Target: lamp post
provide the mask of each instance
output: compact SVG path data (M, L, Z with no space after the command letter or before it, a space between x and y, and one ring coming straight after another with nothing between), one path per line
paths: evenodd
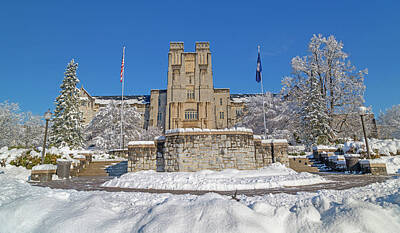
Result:
M364 116L366 115L367 109L366 107L359 107L359 112L361 119L362 126L363 130L364 137L367 150L367 155L369 159L371 158L370 153L368 142L365 126L364 121Z
M48 111L44 114L44 118L46 121L45 129L44 140L43 144L42 153L41 164L44 164L45 153L46 143L48 127L48 123L51 117L52 113L51 114L50 109L48 109Z

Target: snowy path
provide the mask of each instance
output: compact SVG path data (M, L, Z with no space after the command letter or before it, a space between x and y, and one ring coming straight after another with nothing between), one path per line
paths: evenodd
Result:
M238 195L243 194L247 196L256 196L260 195L281 193L294 194L301 192L316 192L320 190L343 190L355 187L363 187L376 182L382 182L392 178L389 176L355 175L331 174L329 173L320 173L319 175L332 182L326 183L321 183L317 184L287 187L283 187L266 189L242 190L237 191ZM187 194L200 195L211 192L217 193L223 195L233 195L235 191L217 191L195 190L171 190L149 189L127 188L106 187L100 186L106 181L112 179L112 177L77 177L70 180L58 180L42 183L32 183L32 185L37 186L48 187L56 189L72 189L80 191L99 191L118 192L122 191L127 192L163 193L180 194Z

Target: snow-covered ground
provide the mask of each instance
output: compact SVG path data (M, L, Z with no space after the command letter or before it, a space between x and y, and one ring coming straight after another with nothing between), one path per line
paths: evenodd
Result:
M125 174L118 178L115 178L105 183L104 186L109 187L136 188L156 189L179 190L205 190L222 191L233 190L256 189L262 189L289 186L305 185L328 182L320 176L307 173L298 173L291 169L279 163L276 163L269 166L256 170L241 170L229 169L221 171L215 171L205 170L197 172L166 172L144 171L129 173Z
M315 193L300 193L296 195L282 194L248 197L243 195L239 196L240 202L233 200L229 197L211 193L202 196L162 194L111 192L96 191L92 192L86 192L71 190L58 190L32 186L17 177L14 168L3 169L5 173L0 175L0 232L4 233L13 232L39 232L43 233L72 232L76 233L85 232L133 232L154 233L161 232L172 233L221 232L241 232L245 233L274 232L397 232L400 227L400 179L394 179L360 188L339 191L325 190Z

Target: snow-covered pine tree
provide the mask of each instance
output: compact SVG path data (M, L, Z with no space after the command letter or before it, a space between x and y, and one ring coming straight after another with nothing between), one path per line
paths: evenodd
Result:
M304 142L308 144L326 144L333 139L333 131L330 126L330 121L329 116L327 113L326 102L320 91L320 85L315 75L311 75L307 82L308 84L305 90L303 90L304 94L304 102L302 106L301 113L301 119L303 131L302 131Z
M76 86L79 81L77 77L76 72L78 64L72 59L68 65L64 74L63 82L60 87L61 88L60 95L56 99L55 103L56 107L54 114L52 129L52 134L50 138L51 143L55 146L68 146L72 148L78 148L83 145L82 128L82 114L79 109L80 103L79 95L79 90Z

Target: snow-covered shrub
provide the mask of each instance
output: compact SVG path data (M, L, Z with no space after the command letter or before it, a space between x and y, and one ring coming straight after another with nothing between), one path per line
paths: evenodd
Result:
M19 105L16 103L9 103L6 101L0 104L0 147L6 146L11 147L15 147L26 148L39 146L43 141L43 135L44 129L43 122L40 116L36 116L29 112L20 112Z
M264 102L267 133L268 134L275 138L282 138L290 140L294 136L291 132L291 118L290 109L286 102L278 95L267 92L264 96L258 95L247 97L244 110L243 115L242 121L237 124L237 126L249 128L253 130L254 134L264 134L264 126L263 109L263 100Z
M98 148L105 149L113 149L120 148L121 134L121 111L119 103L112 101L105 107L100 108L95 116L85 130L86 143L88 146L93 145ZM161 129L155 128L143 129L141 122L141 115L135 107L124 106L123 114L123 132L125 144L126 144L130 141L137 140L153 140L155 136L161 135Z
M399 105L395 105L393 106L384 113L380 112L378 119L378 123L381 127L380 126L381 131L380 134L385 138L395 138L400 139L400 103Z

